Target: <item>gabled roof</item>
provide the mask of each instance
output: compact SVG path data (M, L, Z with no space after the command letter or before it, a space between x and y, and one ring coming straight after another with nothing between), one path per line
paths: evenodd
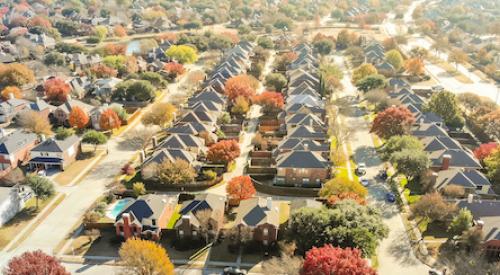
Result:
M471 188L476 189L477 186L491 185L489 181L484 174L476 170L472 169L468 169L464 170L460 169L448 169L437 172L438 174L434 188L439 190L449 185L456 185L461 186L465 188Z
M461 145L454 139L453 139L448 136L436 136L432 137L426 137L421 140L422 143L424 147L424 151L430 152L435 151L449 149L462 149Z
M277 158L277 168L303 168L326 169L330 166L327 160L321 156L321 154L317 152L307 151L291 151L279 155Z
M163 148L178 149L186 149L189 147L194 147L201 148L201 150L204 146L204 143L202 139L193 135L187 134L172 134L166 138L160 145L159 143L159 147Z
M133 219L135 219L130 222L137 222L143 225L151 227L157 227L159 220L166 209L169 205L173 207L177 204L178 199L177 196L173 196L152 194L148 194L139 197L135 200L126 205L123 211L118 214L116 218L116 222L122 221L122 214L127 213L133 215ZM152 220L155 220L155 224L154 226Z
M322 100L316 97L314 97L310 95L294 95L287 97L286 101L287 105L287 106L295 104L305 104L311 106L313 106L322 107L324 104Z
M196 215L197 212L204 210L210 211L212 218L216 219L218 215L223 215L225 207L226 196L224 196L211 193L203 193L198 195L192 200L186 201L182 204L180 212L181 216L188 216L190 219L192 225L199 226L199 221ZM176 227L181 223L181 219L176 223Z
M47 109L51 110L51 111L57 108L57 107L54 106L49 104L41 98L37 97L35 101L36 102L31 102L28 107L32 110L35 111L39 112L43 111Z
M425 137L442 136L446 136L448 135L446 131L441 127L435 124L427 124L423 123L425 124L420 124L413 129L411 134L421 138Z
M476 221L480 220L484 222L483 229L482 229L485 241L494 240L500 240L500 200L476 200L470 203L466 200L462 200L457 203L457 208L465 208L471 211L473 216Z
M31 151L40 152L64 152L69 148L74 145L80 143L80 139L77 135L72 135L63 140L58 140L53 138L49 138L35 146Z
M406 81L400 78L390 78L387 83L391 87L396 87L400 88L405 87L409 88L411 87L409 83Z
M330 149L330 145L326 142L319 142L314 140L306 139L290 138L286 138L288 139L283 139L278 145L276 149L277 150L304 150L324 152L328 152Z
M314 139L327 139L327 137L326 133L322 130L318 130L310 126L302 125L301 125L293 129L289 134L288 132L287 138L293 138Z
M446 150L441 150L430 152L429 157L431 161L431 167L441 167L442 165L444 155L448 155L451 156L449 167L454 168L463 168L478 169L482 169L481 164L469 153L464 150L460 149L444 149Z
M197 107L202 105L206 110L214 112L218 112L222 110L223 109L221 104L219 104L213 101L197 101L193 102L188 103L188 107L194 110L196 110Z
M19 130L0 138L0 154L14 154L20 150L24 149L28 145L33 144L37 139L37 134L30 133L23 131Z
M323 127L326 125L325 124L319 117L314 114L308 113L298 113L287 116L285 123L288 125L307 125L312 126Z
M288 106L286 106L286 111L288 114L299 113L301 112L319 114L324 115L326 111L325 110L322 106L314 106L307 104L295 103Z
M279 202L271 201L271 208L268 208L267 202L268 198L258 197L251 198L241 201L236 211L235 225L242 225L252 227L256 227L263 224L268 224L276 226L274 227L279 227Z
M73 99L69 99L61 105L57 107L58 110L62 110L64 113L69 114L73 108L73 107L77 106L81 108L88 113L90 113L93 108L94 110L94 106L90 105L78 100Z
M179 121L188 122L196 122L215 123L217 119L217 118L212 115L208 112L198 111L190 111L183 115L183 116L181 120Z
M193 167L196 160L196 156L191 152L185 150L179 149L168 148L165 148L155 151L151 157L144 161L143 166L147 166L147 165L155 163L156 164L160 164L167 160L173 162L178 159L184 160L185 161L189 163L190 163Z

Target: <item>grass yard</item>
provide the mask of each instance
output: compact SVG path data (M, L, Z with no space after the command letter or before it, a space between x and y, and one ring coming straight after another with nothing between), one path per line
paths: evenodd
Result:
M50 202L56 198L56 195L55 195L47 199L39 201L39 210L36 209L36 200L37 199L33 198L27 201L23 210L18 213L7 223L3 225L0 229L0 249L3 249L12 240L23 230L24 230L32 220L34 218L41 212L45 209ZM63 200L64 196L60 196L57 200L45 214L44 216L46 216ZM28 230L28 233L35 229L39 222L44 218L42 216L40 221L36 223L31 226L31 230ZM22 241L25 238L21 238L18 242ZM27 237L26 233L25 237Z
M72 181L79 177L83 176L82 172L87 168L88 168L91 163L101 158L105 154L105 150L99 149L92 156L87 152L88 156L81 159L77 160L54 178L54 181L58 184L63 186L72 183ZM97 161L95 164L99 163ZM87 173L90 169L86 171Z
M115 234L114 227L113 228L100 230L100 237L90 237L83 234L80 235L73 240L71 244L65 252L64 250L65 255L92 256L119 257L118 253L121 243L113 241Z
M177 220L181 217L180 212L182 205L183 204L177 204L171 217L168 224L167 225L167 229L173 229Z

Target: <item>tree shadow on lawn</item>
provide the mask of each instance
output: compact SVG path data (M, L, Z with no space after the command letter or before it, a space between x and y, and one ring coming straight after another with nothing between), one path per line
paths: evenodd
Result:
M356 163L365 163L367 167L372 167L377 166L382 164L382 163L378 157L376 150L374 148L366 146L360 146L362 147L358 147L354 153L353 158Z
M388 249L390 254L395 258L403 265L410 266L417 265L419 262L413 254L412 246L408 243L407 238L406 232L399 232L397 236L393 240L390 245Z

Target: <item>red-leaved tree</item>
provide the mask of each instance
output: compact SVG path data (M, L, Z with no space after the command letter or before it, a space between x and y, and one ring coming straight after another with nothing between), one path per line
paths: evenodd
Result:
M231 204L235 205L239 204L241 200L244 200L252 197L256 192L250 177L248 176L238 176L231 179L228 184L226 188L227 193L229 196Z
M65 81L61 79L56 77L57 78L52 78L45 81L44 85L45 93L48 99L51 100L62 102L66 101L71 89L70 85L65 82Z
M55 275L68 275L70 274L58 261L55 257L46 254L40 250L30 252L26 252L21 255L17 257L12 258L5 269L3 274L8 275L48 275L46 274Z
M168 73L171 78L175 78L185 73L185 69L183 65L179 63L175 62L169 62L164 65L164 70L168 72Z
M121 121L119 117L115 111L111 109L106 109L101 115L99 119L99 125L101 129L106 130L110 130L118 128L121 126Z
M118 75L118 71L115 69L106 65L102 64L95 64L97 65L93 65L90 69L90 72L98 78L106 78L115 77Z
M88 125L89 121L89 117L85 111L81 108L77 106L73 107L69 115L68 121L71 126L76 128L81 129L85 128Z
M262 105L265 113L268 113L278 111L284 107L284 99L282 94L278 92L265 91L260 94L255 96L252 98L252 102L256 104Z
M249 100L255 95L257 88L259 84L257 80L251 76L245 75L237 75L239 76L232 77L227 80L224 87L225 92L229 99L233 101L238 97L242 97Z
M369 267L366 260L362 258L361 251L357 249L333 247L334 246L328 244L320 248L313 247L313 248L306 252L302 273L304 275L332 274L339 275L375 275L376 271Z
M207 155L208 160L214 163L218 163L227 164L237 158L240 154L240 148L238 143L234 140L222 140L210 146Z
M382 112L378 113L372 124L371 132L373 132L385 139L387 139L395 135L401 135L408 134L410 127L415 121L414 117L407 107L403 106L399 106L397 107L390 107Z
M488 157L494 150L498 148L500 149L499 144L495 142L492 142L488 143L484 143L482 144L477 148L473 151L474 155L477 159L482 160Z

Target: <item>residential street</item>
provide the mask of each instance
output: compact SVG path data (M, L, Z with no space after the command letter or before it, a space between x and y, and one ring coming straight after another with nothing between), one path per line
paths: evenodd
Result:
M462 65L458 64L458 71L472 81L472 83L463 83L459 81L454 77L450 75L442 68L427 60L425 62L425 68L428 74L436 80L441 85L446 89L454 93L458 93L471 92L481 96L487 97L499 104L500 104L499 88L495 84L493 80L485 81ZM404 16L403 25L394 22L395 13L388 14L386 19L381 26L381 30L390 36L394 36L407 33L407 29L413 24L413 20L412 16L413 12L418 5L427 2L424 0L419 0L413 2ZM419 46L427 49L431 55L435 55L446 62L449 56L445 52L436 54L437 53L430 48L434 42L431 38L418 34L414 34L408 38L408 42L406 45L402 45L402 49L406 54L413 48Z
M40 249L47 253L52 254L54 249L58 245L70 234L71 229L75 227L80 220L82 216L95 200L106 192L108 184L112 183L116 175L118 175L122 166L128 162L137 152L136 150L123 145L124 141L125 131L120 136L110 139L107 145L109 152L81 181L79 184L71 187L59 187L57 191L66 193L65 199L45 218L41 222L31 234L12 251L8 251L10 246L0 252L0 268L2 268L11 257L17 255L21 254L26 251ZM181 81L168 85L169 93L161 100L167 102L184 91L180 87L186 79L185 76ZM141 127L140 118L137 118L128 129ZM201 69L201 65L193 65L188 68L193 71Z
M398 275L402 274L409 275L418 275L427 274L429 268L418 260L414 255L409 242L401 216L395 204L390 204L385 201L385 196L389 189L384 183L374 181L374 179L379 170L383 168L381 160L377 156L369 130L369 124L363 119L364 112L358 107L356 97L357 91L350 81L350 72L344 67L344 58L341 56L335 56L335 61L343 70L345 75L341 83L344 85L344 90L338 97L347 102L340 114L344 117L345 124L349 126L352 132L350 140L354 156L355 163L364 162L367 166L367 173L365 177L370 180L368 202L382 212L384 221L390 230L388 238L384 239L379 246L377 250L377 255L379 263L378 273L385 275Z

